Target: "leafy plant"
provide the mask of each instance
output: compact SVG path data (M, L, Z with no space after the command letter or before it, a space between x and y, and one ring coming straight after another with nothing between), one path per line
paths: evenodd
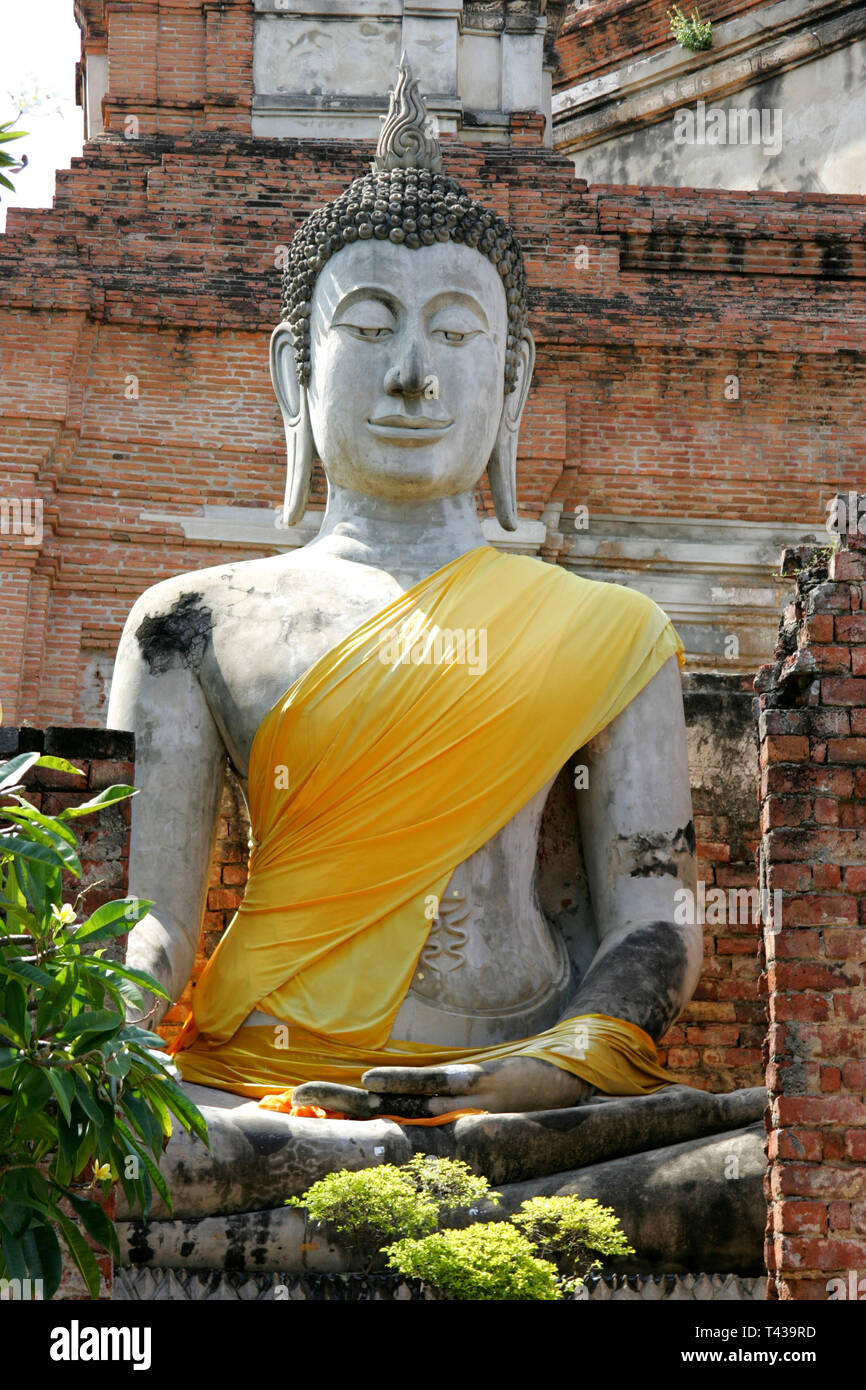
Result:
M383 1245L404 1234L420 1235L435 1230L437 1217L436 1207L430 1198L418 1192L405 1178L396 1166L387 1164L354 1172L342 1170L329 1174L314 1184L301 1196L287 1199L286 1205L306 1208L309 1220L329 1226L338 1233L348 1236L357 1255L370 1267Z
M529 1239L538 1255L555 1263L561 1274L570 1277L570 1287L583 1280L586 1274L602 1266L601 1256L622 1256L634 1253L612 1208L602 1206L596 1200L565 1196L561 1197L538 1197L526 1200L510 1220Z
M301 1196L287 1199L287 1205L306 1209L308 1219L331 1227L335 1232L349 1237L354 1250L369 1270L381 1250L399 1237L418 1237L431 1233L446 1222L458 1220L483 1199L499 1202L485 1177L476 1177L466 1163L418 1155L401 1167L386 1164L353 1172L341 1169L315 1183Z
M508 1222L474 1224L462 1230L446 1230L418 1239L403 1239L392 1245L388 1252L388 1264L405 1276L415 1276L456 1300L557 1300L560 1295L555 1264L537 1257L532 1243Z
M633 1254L613 1209L575 1196L530 1198L508 1221L464 1223L482 1201L497 1205L501 1196L463 1162L416 1154L408 1164L332 1173L286 1204L306 1209L309 1219L328 1225L337 1233L349 1236L370 1270L378 1252L387 1255L387 1266L406 1276L415 1276L453 1299L482 1300L556 1299L580 1286L586 1274L601 1266L603 1257Z
M16 116L8 121L0 123L0 145L24 137L29 133L25 131L16 131L11 129L20 117ZM4 150L0 150L0 168L11 168L18 171L25 166L27 161L25 155L20 162ZM0 171L0 184L14 192L14 184Z
M153 904L130 897L111 902L80 918L86 890L71 904L62 901L64 871L80 879L81 866L70 821L135 794L133 787L111 786L83 804L48 817L27 802L21 780L34 765L82 775L66 760L30 753L0 764L0 794L9 803L0 810L0 961L0 1277L41 1279L48 1298L59 1288L62 1239L94 1298L98 1295L100 1271L77 1222L96 1243L118 1257L117 1231L99 1202L72 1187L88 1169L105 1194L119 1180L131 1206L149 1213L154 1189L171 1205L158 1162L175 1116L186 1130L208 1143L204 1119L150 1049L163 1049L162 1039L136 1022L125 1022L125 1008L142 1009L142 990L166 999L165 991L148 975L107 958L104 943L128 932Z
M473 1173L469 1165L460 1160L440 1159L434 1156L418 1154L398 1170L419 1192L434 1202L437 1210L437 1223L440 1228L458 1223L467 1213L473 1214L478 1203L485 1201L498 1205L500 1194L492 1190L487 1179Z
M675 5L667 13L674 38L681 47L693 51L705 51L712 47L712 22L702 20L697 7L693 11L691 17L687 19L679 5Z

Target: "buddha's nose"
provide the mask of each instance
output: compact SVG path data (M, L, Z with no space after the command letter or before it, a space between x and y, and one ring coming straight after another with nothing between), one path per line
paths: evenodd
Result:
M400 360L389 368L384 379L384 387L387 394L417 395L424 394L426 378L422 356L417 340L413 340L407 347Z

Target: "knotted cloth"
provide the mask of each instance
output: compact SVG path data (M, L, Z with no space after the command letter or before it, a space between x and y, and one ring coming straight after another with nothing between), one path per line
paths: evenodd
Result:
M392 1039L391 1029L430 929L429 911L457 867L498 832L583 745L614 719L673 653L682 661L682 645L667 616L646 596L621 586L586 580L555 566L481 545L404 592L319 659L266 714L253 740L250 761L251 856L244 900L197 983L193 1011L175 1048L184 1079L258 1098L313 1079L358 1084L364 1070L377 1065L430 1065L528 1055L552 1062L611 1094L642 1094L674 1081L658 1064L654 1042L636 1025L594 1014L567 1019L535 1037L477 1050L436 1047ZM285 1021L286 1027L240 1026L254 1008Z

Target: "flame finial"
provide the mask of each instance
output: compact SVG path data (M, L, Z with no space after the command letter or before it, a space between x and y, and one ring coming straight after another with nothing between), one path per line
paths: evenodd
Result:
M390 94L389 110L380 134L372 169L377 174L399 169L425 169L437 174L442 168L442 160L438 141L417 82L413 76L404 50L401 56L396 85Z

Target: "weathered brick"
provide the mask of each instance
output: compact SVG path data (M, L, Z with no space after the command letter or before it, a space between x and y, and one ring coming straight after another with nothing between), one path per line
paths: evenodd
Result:
M866 705L866 679L857 678L829 677L821 681L822 698L828 705L855 706L861 706ZM858 761L864 761L862 756Z

